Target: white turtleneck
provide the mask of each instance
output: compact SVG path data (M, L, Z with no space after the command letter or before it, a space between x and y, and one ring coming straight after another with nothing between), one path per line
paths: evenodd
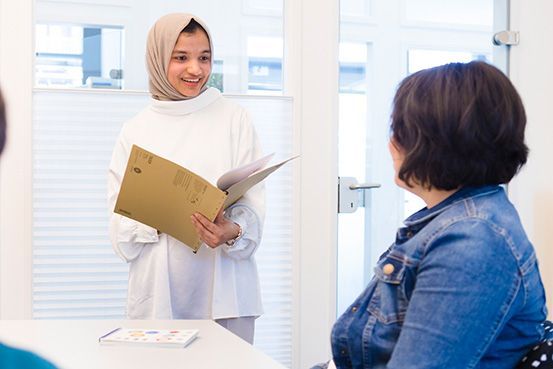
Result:
M203 245L195 255L191 249L175 239L165 234L158 235L155 229L112 212L110 223L110 235L114 251L130 264L127 314L130 319L215 319L248 316L259 316L262 312L258 275L254 255L260 241L264 216L264 191L262 184L256 186L226 212L226 216L242 226L243 236L231 249L223 245L213 249ZM262 156L255 130L249 116L244 109L221 96L218 90L210 88L196 98L180 101L164 101L152 100L150 106L124 124L113 153L108 179L109 210L113 210L131 148L134 144L185 167L213 183L226 171L250 162Z

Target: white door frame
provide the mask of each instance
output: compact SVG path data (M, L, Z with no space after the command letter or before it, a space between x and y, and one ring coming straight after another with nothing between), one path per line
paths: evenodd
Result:
M299 204L299 242L296 246L294 284L296 305L294 311L293 368L308 368L319 362L330 360L330 332L336 316L336 251L337 229L337 175L338 87L339 1L299 0L285 0L285 7L285 64L289 69L285 74L287 89L286 93L294 97L295 117L298 138L297 143L301 154Z
M526 142L530 149L528 163L509 185L509 196L516 206L529 237L536 249L541 268L541 272L546 291L549 311L553 312L553 271L550 266L553 262L553 235L551 231L553 227L553 174L551 162L553 151L550 141L553 136L553 127L551 123L551 96L549 92L553 83L553 49L543 42L553 33L553 25L550 20L553 16L553 3L549 0L536 0L531 3L521 0L511 0L510 12L511 16L510 29L520 32L520 44L511 48L510 55L510 76L524 103L527 115Z

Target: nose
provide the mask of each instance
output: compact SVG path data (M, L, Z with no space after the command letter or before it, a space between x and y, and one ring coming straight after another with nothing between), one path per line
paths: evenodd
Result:
M191 60L186 66L186 71L191 74L196 75L201 73L201 69L197 60Z

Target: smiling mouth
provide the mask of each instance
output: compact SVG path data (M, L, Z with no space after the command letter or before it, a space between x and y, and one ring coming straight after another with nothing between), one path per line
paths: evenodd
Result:
M201 78L193 79L187 79L181 78L182 81L189 83L197 83L199 82Z

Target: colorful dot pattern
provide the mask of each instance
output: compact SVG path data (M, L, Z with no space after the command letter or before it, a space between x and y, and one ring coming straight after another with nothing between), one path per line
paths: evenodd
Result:
M183 346L197 335L197 330L185 329L187 330L169 330L125 329L123 328L118 330L107 336L102 338L101 341L107 343L111 343L120 342L153 344L154 347L156 343L172 344L173 343L177 346Z

